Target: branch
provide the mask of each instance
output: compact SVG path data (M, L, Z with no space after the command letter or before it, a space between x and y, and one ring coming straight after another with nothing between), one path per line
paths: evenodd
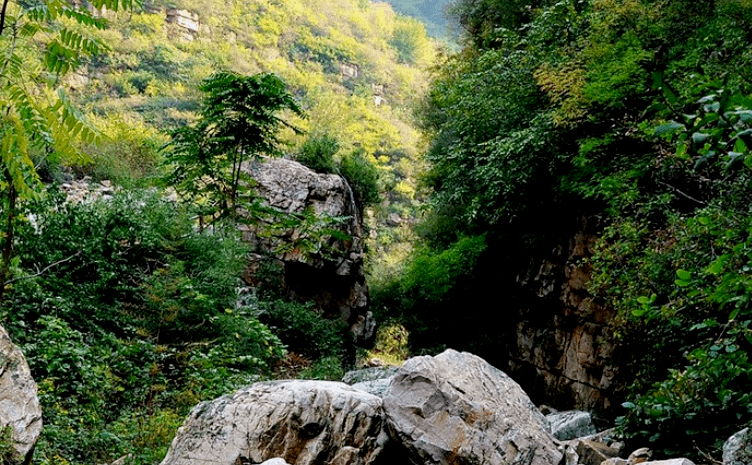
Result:
M30 275L21 276L10 280L2 284L3 288L4 287L18 281L35 278L41 275L50 269L56 266L69 261L80 255L83 251L79 251L76 253L66 258L60 260L49 265L43 269L34 274Z
M657 181L658 183L667 187L673 190L684 197L697 203L703 206L707 206L707 203L706 203L691 196L683 192L677 188L671 185L661 181Z
M10 0L3 0L3 3L2 10L0 10L0 36L1 36L3 32L5 27L5 23L7 8L8 5Z

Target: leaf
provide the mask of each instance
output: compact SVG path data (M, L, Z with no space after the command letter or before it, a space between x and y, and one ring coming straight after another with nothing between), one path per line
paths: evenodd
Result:
M691 280L692 276L690 272L687 271L682 269L678 269L675 274L682 280L687 281Z
M661 135L670 133L676 131L680 129L686 129L684 125L675 121L670 121L670 122L657 127L654 132L654 135Z
M729 260L730 256L729 254L723 254L716 259L705 271L710 274L717 275L721 273L727 261Z
M628 402L624 402L620 405L624 408L629 409L635 409L636 407L636 405L632 402L626 401Z

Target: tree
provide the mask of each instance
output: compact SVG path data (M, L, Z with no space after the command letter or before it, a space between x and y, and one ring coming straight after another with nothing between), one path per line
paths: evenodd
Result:
M0 301L10 278L14 244L14 229L18 218L19 202L36 197L42 188L37 171L37 162L41 159L48 161L83 157L72 143L77 137L93 143L97 138L96 131L86 123L83 117L70 102L61 86L61 79L69 72L79 66L83 57L103 50L106 44L85 35L87 28L105 29L107 22L89 11L62 0L2 0L0 11L0 208L2 212L2 260L0 266ZM132 0L93 0L89 3L97 10L106 9L116 11L121 8L130 8Z
M172 132L172 140L167 149L167 160L173 168L168 180L184 199L201 206L199 213L202 222L207 219L210 223L223 218L238 219L241 208L249 206L248 197L241 193L241 187L248 185L249 181L243 173L242 166L248 160L278 153L280 142L276 134L283 126L298 131L277 114L286 110L302 116L302 111L291 94L286 91L284 82L275 75L267 74L244 76L228 72L219 72L206 79L199 89L205 94L200 113L200 119L196 125L177 129Z

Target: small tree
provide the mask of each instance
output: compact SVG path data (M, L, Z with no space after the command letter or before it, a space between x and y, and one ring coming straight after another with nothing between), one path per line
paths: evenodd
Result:
M298 131L278 115L287 109L301 116L302 111L293 98L286 90L284 82L275 75L267 74L244 76L228 72L221 72L211 76L200 86L200 90L205 94L200 112L200 119L196 125L177 129L171 133L172 141L167 147L167 161L174 166L168 180L182 197L200 207L199 213L203 227L207 218L209 223L224 218L238 219L241 208L248 207L250 198L241 192L242 186L251 183L243 174L242 166L245 161L265 155L274 155L278 153L280 143L277 136L278 130L285 126Z
M0 226L0 303L11 278L11 264L14 257L15 231L21 202L35 197L43 189L37 172L37 163L41 157L47 162L62 159L82 159L83 155L72 143L77 138L92 143L98 140L98 136L68 99L61 85L61 77L79 66L84 55L98 53L107 48L104 43L86 35L86 29L105 29L107 21L64 0L36 0L32 1L0 0L0 214L2 218ZM132 7L132 0L91 0L89 4L98 9L105 8L112 11Z

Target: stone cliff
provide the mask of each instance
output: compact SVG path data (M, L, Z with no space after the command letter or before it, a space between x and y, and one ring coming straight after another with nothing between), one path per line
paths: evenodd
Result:
M330 174L319 174L294 161L283 159L272 159L247 165L245 170L256 182L255 191L265 204L289 215L303 216L307 214L316 218L318 231L302 226L279 229L270 223L242 227L244 240L252 244L256 252L245 279L253 285L266 273L265 263L272 257L274 267L281 272L283 288L290 298L315 302L319 310L328 318L340 317L349 324L357 342L364 342L373 338L375 325L368 306L368 294L363 267L364 245L362 221L350 187L341 176ZM319 234L328 228L336 230L334 234ZM307 242L307 247L298 246Z
M618 367L619 349L613 338L614 310L603 305L587 291L586 284L590 276L590 267L581 260L592 255L598 229L595 219L581 218L578 222L533 272L517 278L528 297L525 305L518 309L514 339L510 343L509 365L506 371L521 383L537 402L554 404L561 408L581 408L606 410L615 402L620 388Z

